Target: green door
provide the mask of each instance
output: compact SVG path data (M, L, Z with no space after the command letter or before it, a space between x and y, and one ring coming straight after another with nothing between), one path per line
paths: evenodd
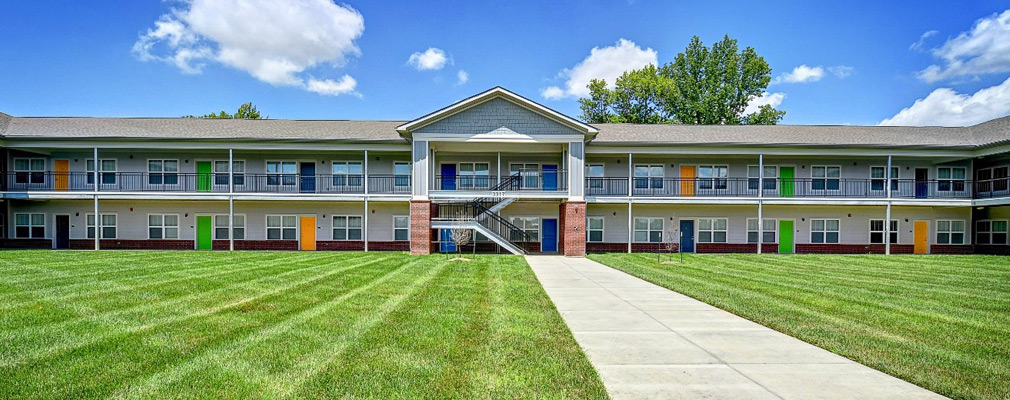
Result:
M197 192L210 192L212 188L212 164L208 161L199 161L197 164Z
M781 197L794 197L794 167L780 167L780 185L779 192Z
M197 250L212 250L212 216L197 216Z
M789 254L793 253L794 231L794 220L779 220L779 245L778 252L781 254Z

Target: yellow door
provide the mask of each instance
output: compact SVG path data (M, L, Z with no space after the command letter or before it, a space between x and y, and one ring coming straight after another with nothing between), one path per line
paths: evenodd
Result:
M928 245L929 227L928 221L914 221L914 254L928 254Z
M682 197L693 197L695 194L695 180L696 168L693 166L681 166L680 171L681 186L680 191Z
M69 188L69 164L68 160L55 160L55 189L61 191L67 191Z
M316 250L316 218L313 216L303 216L300 220L300 250Z

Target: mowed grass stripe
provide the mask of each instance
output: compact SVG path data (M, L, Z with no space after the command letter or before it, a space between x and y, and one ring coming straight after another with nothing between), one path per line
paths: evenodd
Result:
M202 319L216 316L224 311L257 304L281 296L285 296L295 289L305 290L335 281L339 282L344 279L339 274L355 269L383 262L389 259L378 256L369 258L364 262L310 275L307 279L300 280L266 288L255 288L247 295L231 296L224 298L211 298L205 308L188 313L145 321L145 324L114 329L100 325L62 337L63 341L56 341L49 335L50 340L43 342L32 342L45 346L41 348L31 348L27 345L11 344L1 355L13 354L10 358L0 359L0 367L11 365L23 365L38 362L47 362L73 356L89 347L122 341L124 336L143 334L158 328L165 329L169 325L180 325L198 322Z
M1010 399L1010 387L1000 383L1010 380L1010 372L1005 366L1010 364L1010 309L1006 293L1010 292L1010 263L1006 257L984 256L866 256L688 255L686 265L660 265L655 256L615 254L591 255L595 260L725 309L951 397L967 399Z
M121 279L125 276L134 277L145 271L152 270L158 272L175 272L185 270L179 266L234 256L237 260L261 259L256 254L236 253L217 253L179 260L169 252L159 251L123 251L122 259L113 264L109 264L105 253L90 251L60 251L63 257L69 257L78 261L78 266L72 269L57 268L58 272L52 272L47 268L38 268L29 276L24 276L21 280L5 279L5 281L27 284L37 283L49 287L59 286L60 282L79 283L96 281L100 283L108 278ZM13 263L17 265L46 265L64 266L64 264L48 258L37 260L26 260ZM20 251L13 251L10 258L16 260L21 259L17 256L36 253ZM283 256L276 253L264 253L268 255ZM170 265L174 268L165 268Z

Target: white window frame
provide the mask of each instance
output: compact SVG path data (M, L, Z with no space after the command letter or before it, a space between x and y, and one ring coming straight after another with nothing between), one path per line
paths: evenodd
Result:
M765 170L764 177L764 191L774 191L778 189L777 180L778 180L779 166L777 165L764 165ZM748 187L747 185L748 190L756 191L758 186L760 185L759 181L761 178L759 169L760 165L748 165L747 167Z
M698 189L703 190L724 190L728 188L728 179L729 165L708 164L706 165L698 165L696 171L698 185ZM702 172L706 169L711 170L706 175Z
M597 243L604 242L605 236L605 217L601 216L587 216L586 227L586 241L588 242ZM591 220L600 220L600 227L597 229L592 228ZM592 232L599 232L599 240L592 240Z
M868 244L885 244L885 230L886 226L883 225L885 219L877 218L868 220ZM891 219L891 225L892 229L889 232L891 236L890 244L894 244L899 243L900 234L899 233L899 228L900 224L898 219ZM879 243L873 241L873 233L881 233L881 240ZM881 230L874 230L873 227L874 222L881 222Z
M605 163L587 163L585 166L585 178L588 182L588 187L591 189L604 189L604 184L605 170ZM599 168L599 176L595 175L591 172L593 168Z
M296 186L298 183L298 162L291 160L266 160L265 162L266 185L271 186ZM289 173L284 171L285 166L292 165L294 168L293 172ZM280 170L271 172L270 169L271 164L275 164ZM271 183L271 180L275 180L275 183Z
M758 235L762 235L766 233L772 233L773 240L762 240L762 243L778 243L778 220L773 218L766 218L762 220L768 225L767 222L771 222L771 230L766 225L763 230L752 229L751 222L754 222L756 226L758 219L756 218L746 218L747 238L747 242L756 244L758 240L751 241L750 238L751 233L757 233Z
M332 179L332 183L334 187L356 187L363 186L364 176L364 162L361 160L332 160L330 168ZM351 173L352 165L361 171L361 173ZM343 172L336 171L337 166L343 166Z
M393 241L410 241L410 219L409 215L393 215L392 219L393 237L392 236ZM406 239L397 239L397 231L406 231ZM397 219L406 220L406 227L397 227Z
M940 192L961 192L966 190L967 171L967 167L951 166L946 166L944 167L937 167L936 170L937 183L936 190ZM963 178L954 178L954 170L960 170ZM948 177L946 178L941 177L941 171L945 170L947 171ZM944 189L944 184L949 185Z
M722 217L704 217L700 218L696 218L696 243L728 243L728 239L729 227L728 218ZM723 241L716 241L716 233L723 233ZM708 233L709 235L708 240L702 240L702 233ZM723 224L723 229L717 229L717 224L720 220ZM705 222L707 222L710 228L704 229Z
M406 161L395 161L393 164L393 177L394 182L393 183L394 187L409 187L412 173L411 163ZM406 174L399 174L396 172L397 166L406 166L407 172Z
M976 186L981 193L1004 192L1010 188L1010 166L1006 165L997 165L976 170ZM999 169L1002 171L1004 176L1000 177L996 177L996 173ZM988 173L988 177L984 178L981 177L982 173Z
M814 244L837 244L841 243L840 237L841 233L841 228L840 219L836 218L812 218L810 221L810 232L809 243ZM837 225L837 230L828 230L828 221L834 221ZM816 221L822 221L823 227L821 230L815 230L814 225ZM828 242L828 233L836 233L836 240L832 242ZM821 233L822 236L821 241L814 241L814 233Z
M101 223L102 232L101 239L118 239L118 213L100 213L100 218L103 218L102 225ZM92 231L97 231L94 219L94 213L89 213L85 215L85 235L86 239L94 239L95 237ZM104 218L107 216L112 216L114 220L114 223L110 225L105 223ZM110 228L114 231L112 236L107 236L105 230L105 229Z
M266 240L281 241L299 240L299 228L300 230L299 216L292 214L267 214L265 217L266 224L265 226ZM279 226L271 227L269 222L272 217L280 218L280 222ZM294 237L291 239L284 239L284 232L289 230L294 230ZM285 226L284 221L286 217L294 218L294 226ZM270 239L270 230L277 230L279 234L278 238Z
M214 185L219 186L228 186L228 169L227 171L228 160L213 160L212 165L214 177ZM234 159L233 161L232 174L235 181L233 186L243 186L245 183L245 160ZM218 171L218 164L222 164L226 167L224 171ZM224 183L219 183L219 178L223 178Z
M229 234L228 225L229 214L213 214L214 224L214 240L230 240ZM234 214L236 222L232 229L237 233L241 230L241 238L238 234L234 235L236 236L234 240L246 240L245 230L246 214ZM225 233L224 237L218 236L218 230L223 228ZM218 225L218 218L223 218L224 222L224 225ZM238 223L241 217L241 224Z
M517 227L525 232L533 238L533 242L539 242L541 237L540 230L542 222L540 216L512 216L509 221ZM535 226L530 227L531 222L535 222Z
M1006 245L1008 242L1007 238L1010 237L1010 222L1005 219L985 219L976 221L975 240L975 244L982 245ZM1000 242L993 242L993 234L1004 234L1004 240ZM994 223L1003 223L1003 231L997 231L993 230ZM983 242L979 240L979 235L987 235L987 240ZM984 230L979 226L984 223L989 226Z
M101 185L116 185L118 181L118 159L112 158L100 158L98 164L99 168L98 175L98 179ZM94 177L93 174L94 159L85 159L85 169L87 173L87 181L89 185L94 183L93 181ZM111 170L105 169L103 165L106 161L111 161L115 168ZM105 174L109 174L112 178L111 182L104 182ZM89 162L91 163L91 167L89 167Z
M662 243L663 239L665 224L665 218L661 217L635 217L633 221L633 242L640 243ZM646 229L639 229L637 222L640 220L646 220ZM652 223L656 220L660 220L660 226L658 230L653 228ZM645 241L641 240L637 237L639 232L645 232ZM652 234L656 232L659 233L658 241L652 241Z
M841 180L842 170L840 165L812 165L810 170L811 184L810 188L812 191L825 192L836 192L841 190ZM837 169L838 173L837 177L829 176L828 169ZM815 189L815 182L823 180L823 188L819 189ZM829 181L834 181L837 187L833 189L829 186ZM817 176L816 173L819 169L823 171L823 176Z
M640 163L633 165L633 187L636 189L663 189L665 182L665 164L650 164ZM645 170L645 175L640 174L640 168Z
M45 184L46 179L45 174L47 166L47 159L39 157L15 157L12 164L14 175L13 183L20 185L32 185ZM17 167L18 161L27 161L28 165L27 169ZM41 161L41 168L37 169L33 165L35 161ZM25 181L21 181L21 176L25 176Z
M178 186L180 182L180 164L179 159L168 159L162 158L160 159L147 159L147 184L153 186ZM166 162L175 162L175 171L165 171L165 166ZM151 171L151 162L159 162L161 170L159 171ZM167 176L174 176L175 178L175 183L171 184L165 182ZM161 183L151 183L151 179L158 175L161 179Z
M509 177L517 173L522 175L520 178L520 187L526 189L535 189L541 187L541 164L537 163L518 163L509 163ZM515 166L521 166L518 168Z
M884 182L887 180L887 166L870 166L869 172L870 186L869 190L876 192L884 192L888 189ZM892 166L890 181L891 189L892 192L897 192L899 189L899 183L900 167L896 166ZM884 174L879 177L874 177L875 169L880 171ZM882 188L876 189L872 186L876 184L880 184Z
M180 238L180 234L181 218L179 214L175 213L149 213L147 216L147 239L164 240L174 240ZM176 220L176 225L166 225L165 220L166 216L174 216ZM160 217L161 221L160 225L151 225L151 217L155 217L153 216ZM158 229L161 233L160 239L152 237L151 232L152 229ZM174 237L168 237L167 233L170 228L175 228L175 233Z
M935 244L946 245L964 245L967 237L966 231L967 227L965 220L949 219L942 220L935 220L936 225ZM961 243L954 243L952 239L955 234L961 234ZM953 230L954 225L957 221L961 224L962 230L958 231ZM947 240L942 242L940 240L940 235L945 234L947 235ZM945 229L942 229L941 226L944 222L949 226Z
M362 215L334 215L330 217L331 223L331 239L335 241L362 241L364 233L364 219ZM359 221L358 227L352 227L350 223L353 217ZM358 238L351 238L351 231L358 231ZM343 219L344 221L342 227L338 227L337 224L338 219ZM343 232L343 238L338 238L336 233L339 230Z
M455 180L456 190L475 189L489 189L492 185L491 183L490 162L468 161L466 162L458 162L456 165L456 173ZM487 172L486 174L477 174L478 169L478 165L484 166L483 170ZM465 165L470 167L470 171L464 171L463 166Z
M46 238L46 213L14 213L14 225L15 229L14 234L14 238L23 239L37 239ZM18 215L28 215L28 225L20 224L18 222ZM17 231L19 227L28 227L28 236L19 235ZM40 236L34 235L35 228L42 227L42 235ZM41 215L42 225L32 222L36 219L33 217Z

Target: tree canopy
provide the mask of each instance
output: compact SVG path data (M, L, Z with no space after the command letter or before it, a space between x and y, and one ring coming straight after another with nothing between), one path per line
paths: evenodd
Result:
M751 46L740 51L736 40L727 37L707 48L696 35L692 38L687 48L670 62L658 68L651 64L637 70L627 71L617 78L611 90L604 80L594 79L588 85L590 97L579 99L583 120L590 123L604 123L608 122L653 124L666 123L695 124L776 124L786 112L767 105L761 106L758 111L743 115L750 100L761 96L771 80L771 67Z
M242 104L234 114L230 114L222 110L218 113L211 113L199 116L188 115L183 117L184 118L222 119L263 119L269 117L263 117L252 102L249 102Z

